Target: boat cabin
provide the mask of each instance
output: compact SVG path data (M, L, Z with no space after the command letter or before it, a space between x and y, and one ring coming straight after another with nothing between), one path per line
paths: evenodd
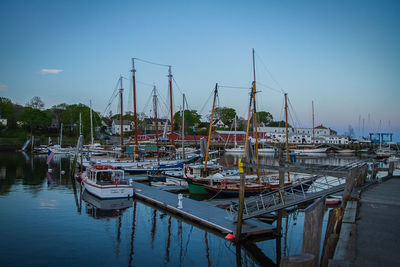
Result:
M207 165L206 171L204 171L204 167L203 165L199 165L189 166L186 168L186 172L192 176L198 178L202 178L207 177L214 174L222 172L222 169L220 165L211 164L213 165Z
M94 165L92 168L88 168L87 171L87 178L93 182L99 185L123 184L128 184L124 176L124 171L111 166Z

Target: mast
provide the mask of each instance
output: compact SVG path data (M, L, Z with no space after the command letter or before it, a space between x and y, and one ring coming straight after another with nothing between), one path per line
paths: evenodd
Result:
M123 152L123 94L122 75L120 78L120 111L120 139L121 155Z
M288 162L290 161L289 154L289 144L288 139L289 135L288 130L288 114L287 97L287 93L284 94L285 98L285 119L286 125L285 123L286 131L286 161ZM288 171L288 181L290 181L290 175Z
M256 143L255 146L256 159L256 163L257 165L259 164L258 145L258 139L257 124L256 105L255 95L256 93L256 83L255 66L254 51L254 47L252 51L253 53L253 76L254 76L252 89L253 107L253 115L254 127ZM257 170L257 182L260 183L260 171L258 167Z
M155 132L156 144L157 154L157 158L158 166L160 163L159 151L158 138L158 124L157 107L157 99L156 90L156 86L154 86L153 91L153 108L154 112L155 126Z
M313 144L315 147L315 134L314 119L314 104L312 100L312 119L313 135Z
M63 130L63 123L61 123L60 136L60 148L62 146L62 142Z
M93 126L92 111L92 102L90 99L90 117L91 133L91 144L95 143L94 142L93 133Z
M79 114L79 135L82 135L82 125L81 112Z
M136 73L134 62L134 58L132 58L132 71L133 89L133 93L134 119L134 138L135 142L134 155L134 161L137 154L138 150L138 146L137 127L137 121L136 102L136 88L135 75L135 71Z
M211 135L212 129L213 119L215 107L216 98L218 93L218 84L217 82L215 88L214 93L214 97L213 102L212 111L210 119L209 132L207 143L206 155L205 160L204 168L204 172L206 172L207 166L208 156L210 143L211 139Z
M172 93L172 76L173 78L171 71L171 66L169 66L169 72L168 76L169 80L169 86L170 104L170 111L171 129L171 144L174 145L174 141L173 124L173 110Z
M236 135L237 133L237 121L236 117L237 117L235 114L234 123L234 127L235 131L234 138L234 145L236 149L237 146L237 139Z
M185 120L185 114L184 116L185 110L185 95L183 92L183 96L182 113L182 159L185 160L185 151L184 142L185 136L184 137Z

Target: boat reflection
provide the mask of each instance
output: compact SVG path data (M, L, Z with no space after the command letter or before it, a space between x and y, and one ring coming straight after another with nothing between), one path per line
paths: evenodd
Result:
M85 190L82 195L82 199L86 202L86 213L95 219L112 218L120 217L126 209L132 207L133 203L132 199L100 199L92 195Z

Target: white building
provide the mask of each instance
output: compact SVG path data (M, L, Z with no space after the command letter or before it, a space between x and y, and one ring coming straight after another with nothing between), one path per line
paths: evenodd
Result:
M117 135L119 135L121 131L120 124L120 120L114 120L112 121L111 130L112 134ZM128 132L132 131L133 127L133 123L132 122L127 120L123 120L123 130L124 132Z
M288 140L290 144L313 144L313 132L314 132L315 144L349 144L349 138L345 136L338 136L336 131L332 130L321 125L314 128L314 130L311 128L288 128L288 133L289 135ZM263 136L268 137L275 143L286 143L286 127L258 127L258 132L262 134Z

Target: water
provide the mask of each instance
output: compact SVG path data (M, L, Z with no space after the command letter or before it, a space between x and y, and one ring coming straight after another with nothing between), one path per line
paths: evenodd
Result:
M69 176L70 159L66 157L55 156L50 164L52 172L47 174L46 156L32 156L20 153L0 152L0 227L2 231L0 238L0 266L80 266L85 265L110 266L114 265L125 266L191 266L219 266L236 265L238 260L235 246L221 237L162 212L139 201L128 201L100 202L81 192L80 185L73 183ZM297 212L288 215L287 238L282 238L282 255L291 255L299 252L302 238L303 213ZM266 257L276 262L276 240L269 240L256 243ZM244 264L259 265L251 250L240 249L239 260ZM235 162L234 158L227 156L220 161L231 162ZM116 208L113 210L98 209L99 205ZM283 220L283 232L287 228Z

